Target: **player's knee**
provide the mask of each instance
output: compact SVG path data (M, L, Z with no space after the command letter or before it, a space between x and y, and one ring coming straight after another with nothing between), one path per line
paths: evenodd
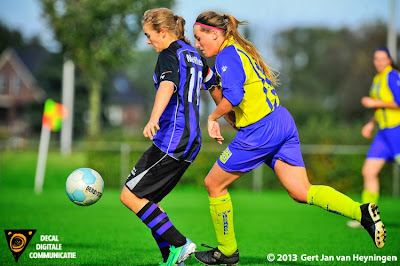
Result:
M363 167L361 172L364 179L365 180L373 180L378 178L378 173L375 172L365 167Z
M365 180L368 175L368 172L366 168L364 167L362 167L361 172L362 175Z
M127 190L123 189L120 195L120 201L126 206L127 206L128 198L128 194L127 196L126 191Z
M221 189L218 184L214 179L209 176L208 176L204 179L204 183L206 188L209 193L209 194L220 190Z
M125 202L125 198L123 194L124 193L121 193L120 198L121 203L125 205L126 205Z
M212 182L210 177L209 179L208 175L204 180L204 184L208 192L210 192L210 189L212 189Z

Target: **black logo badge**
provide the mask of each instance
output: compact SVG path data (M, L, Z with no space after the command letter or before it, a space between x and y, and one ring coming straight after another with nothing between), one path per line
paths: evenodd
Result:
M26 248L33 236L36 232L36 230L32 229L28 230L4 230L5 232L6 237L8 245L13 255L16 262L18 262L19 257L20 257Z

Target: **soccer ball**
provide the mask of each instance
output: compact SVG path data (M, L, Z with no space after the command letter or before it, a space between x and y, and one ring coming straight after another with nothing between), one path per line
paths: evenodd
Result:
M91 205L95 203L99 200L102 195L104 188L104 182L102 178L98 172L92 169L88 168L79 168L72 172L68 177L66 183L66 192L68 196L72 202L78 205L85 206Z

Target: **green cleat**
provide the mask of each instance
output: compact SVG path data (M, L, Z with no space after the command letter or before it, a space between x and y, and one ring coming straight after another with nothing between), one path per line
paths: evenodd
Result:
M175 264L175 266L185 266L185 264L182 260L182 262L178 264ZM158 264L160 266L165 266L166 264L167 263L163 261Z
M384 246L386 239L386 231L384 226L380 218L380 213L376 210L378 210L378 207L373 203L368 203L360 206L362 215L361 221L361 225L365 228L372 238L376 247L381 248Z
M162 265L167 266L184 265L183 261L187 259L191 254L195 252L196 248L196 246L190 239L186 238L186 242L183 246L179 247L170 246L170 253L167 262Z

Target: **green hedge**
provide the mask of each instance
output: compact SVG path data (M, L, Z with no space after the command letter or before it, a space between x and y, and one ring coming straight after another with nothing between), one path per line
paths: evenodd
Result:
M129 155L129 164L121 171L121 151L101 151L75 152L70 156L63 156L57 151L50 151L48 156L44 189L58 187L62 189L65 185L65 180L72 171L81 167L89 167L98 171L104 179L106 188L120 188L125 179L144 151L149 143L145 143L142 147L137 147ZM314 184L324 184L329 185L344 193L360 193L362 189L362 181L361 170L366 154L354 155L309 155L305 154L304 159L310 181ZM37 151L6 151L2 150L0 156L0 189L10 187L33 188L37 159ZM225 146L205 142L196 160L187 170L178 186L191 186L204 188L204 179ZM263 180L262 189L284 189L274 173L268 166L264 165L261 168ZM380 175L382 194L391 195L392 191L392 176L393 164L386 164ZM252 189L253 185L253 172L250 172L232 184L231 188Z
M361 169L365 158L365 154L354 155L312 154L305 154L303 156L307 169L308 176L311 183L329 185L344 193L359 193L362 189L362 180ZM121 154L118 150L114 152L94 151L87 152L87 157L88 167L95 169L102 175L106 185L109 187L120 187L124 180L141 156L145 149L142 151L134 151L130 152L130 164L123 174L121 174L120 164L121 160ZM202 149L195 161L188 169L180 181L179 186L183 186L188 185L198 187L203 187L205 177L216 161L220 153L225 148L222 146L217 146L213 143L204 143ZM274 172L267 165L262 165L263 181L262 189L284 189ZM382 194L390 194L392 187L392 164L387 164L380 174ZM252 189L253 185L253 172L250 172L235 182L231 187L236 188Z

